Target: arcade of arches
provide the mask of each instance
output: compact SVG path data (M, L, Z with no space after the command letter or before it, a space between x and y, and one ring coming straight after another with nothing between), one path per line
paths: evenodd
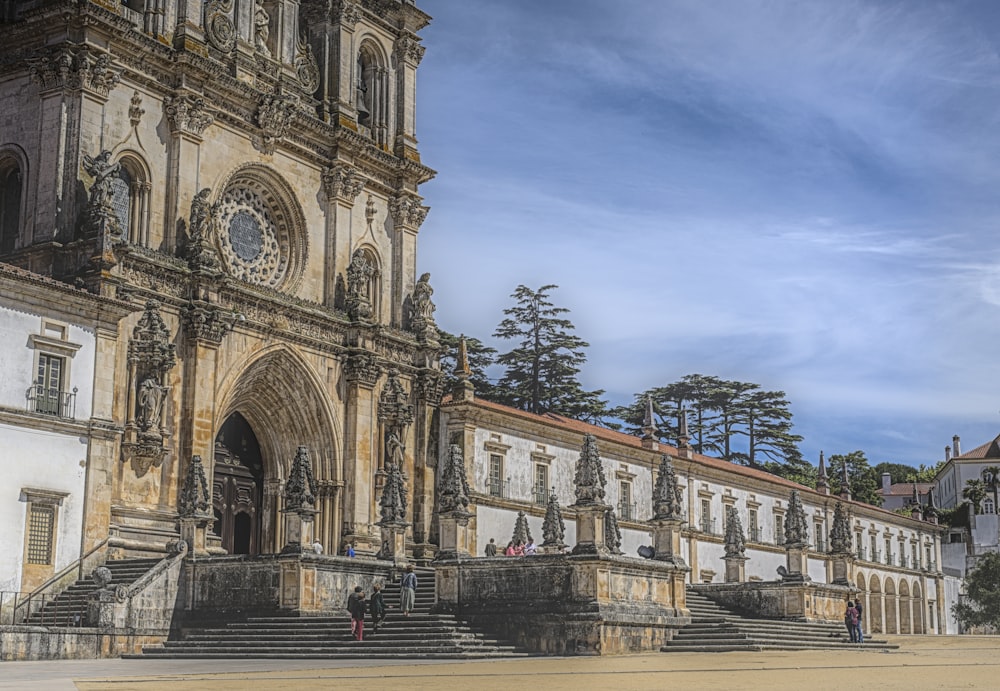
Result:
M862 625L865 633L906 634L919 634L934 630L932 623L928 623L928 616L933 617L934 605L924 599L920 583L915 580L911 582L902 578L895 580L889 576L882 579L876 574L868 575L858 572L856 581L860 592L857 596L864 608Z

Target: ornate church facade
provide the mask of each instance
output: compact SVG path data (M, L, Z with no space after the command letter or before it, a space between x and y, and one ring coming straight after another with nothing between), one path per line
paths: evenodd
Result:
M87 304L75 317L86 334L92 380L81 389L90 399L72 411L5 400L10 428L37 426L39 418L87 425L86 474L69 505L79 512L79 556L156 556L178 533L179 491L193 458L200 458L212 499L208 553L274 553L285 545L282 489L299 446L308 449L316 483L316 536L329 554L350 540L363 553L382 548L380 504L387 455L400 466L406 481L411 555L430 554L432 477L428 431L442 394L429 276L417 274L416 243L426 212L418 187L435 173L421 162L415 134L415 79L423 51L418 33L430 19L410 1L138 0L125 3L40 0L6 3L0 21L3 58L0 68L0 261L59 285L35 286L36 294ZM68 376L67 349L45 351L61 369L16 371L18 391L34 386L57 398L80 384ZM37 578L20 578L22 591L37 585Z

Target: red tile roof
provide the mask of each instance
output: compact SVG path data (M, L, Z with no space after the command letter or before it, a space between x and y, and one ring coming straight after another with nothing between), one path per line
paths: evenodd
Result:
M442 407L455 406L465 402L481 408L493 410L509 416L516 417L583 434L591 434L596 438L635 448L642 448L642 440L636 436L551 413L535 414L483 399L475 398L465 401L455 401L448 394L442 401ZM786 487L821 498L831 498L838 499L837 495L825 495L814 489L762 470L739 465L725 460L693 453L692 458L704 466ZM847 503L893 515L898 518L906 518L885 509L865 503L853 501ZM680 454L675 447L659 442L659 451L676 457ZM909 490L912 494L912 483Z
M967 460L1000 459L1000 435L991 441L953 458L959 460Z
M890 485L889 492L885 493L880 487L877 491L878 494L885 496L912 496L914 483L894 483ZM919 495L925 495L928 491L934 487L934 483L916 483L917 488Z

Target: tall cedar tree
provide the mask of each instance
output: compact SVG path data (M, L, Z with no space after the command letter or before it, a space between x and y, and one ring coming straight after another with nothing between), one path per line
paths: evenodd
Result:
M714 453L730 461L758 467L808 486L815 486L815 468L803 459L797 447L802 437L791 433L791 414L784 391L762 391L759 385L725 380L712 376L690 374L673 383L637 394L633 405L616 408L612 413L626 422L628 431L640 433L648 398L653 399L656 433L660 440L673 444L677 442L680 411L686 413L692 448L696 453ZM746 451L736 450L734 445L738 436L746 440Z
M864 452L859 449L848 454L830 456L828 460L828 471L832 495L840 494L841 490L842 466L846 462L851 495L854 500L881 507L882 497L876 493L880 486L880 478L876 473L875 469L871 467Z
M469 380L473 385L477 397L493 401L494 386L485 371L496 362L497 350L484 344L478 339L466 336L466 349L468 362L471 374ZM454 373L457 362L457 354L460 337L454 335L439 329L439 339L444 349L440 358L442 372L445 376L445 391L452 391L459 380Z
M965 594L959 603L953 606L953 612L957 620L967 629L974 627L991 627L994 631L1000 628L1000 553L988 552L979 557L976 568L969 572L964 580Z
M568 313L568 309L554 306L548 295L559 286L545 285L535 291L520 284L512 295L517 304L503 311L507 317L498 326L494 334L497 338L519 341L518 347L497 357L497 362L507 369L497 383L494 400L536 414L550 412L603 425L603 418L607 413L607 403L600 398L604 391L584 391L577 378L581 366L586 360L584 349L590 345L571 332L576 328L569 320L561 316Z

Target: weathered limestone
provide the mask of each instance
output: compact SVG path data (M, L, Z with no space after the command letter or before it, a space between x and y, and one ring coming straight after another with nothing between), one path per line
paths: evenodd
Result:
M438 498L439 550L436 559L451 559L470 555L468 529L470 514L468 510L469 500L469 488L466 476L465 461L459 446L452 444L442 470Z
M284 507L286 545L282 548L282 554L312 552L316 491L316 486L309 457L308 450L305 446L299 446L292 464L291 472L285 486L284 499Z
M684 599L684 570L667 563L595 554L575 555L545 555L519 559L465 559L437 563L438 610L453 613L534 652L561 655L606 655L655 650L670 638L674 630L690 622Z
M668 562L681 567L686 567L681 551L681 530L684 523L682 501L683 493L668 455L664 454L660 456L660 463L653 495L653 517L650 523L653 540L654 560Z
M855 596L856 590L845 586L812 582L769 581L762 582L711 584L700 584L693 586L696 590L722 605L756 617L816 622L843 622L844 602Z
M737 509L731 506L726 508L727 516L725 543L725 554L724 558L726 566L725 581L729 583L745 581L745 564L748 559L745 555L745 539L742 526Z
M808 529L803 507L797 490L793 490L790 497L785 526L786 567L783 572L779 566L779 572L783 580L791 583L811 580L808 574Z
M575 482L577 502L573 505L577 512L577 543L573 549L573 554L604 554L608 552L605 542L605 525L607 506L604 502L606 480L594 436L588 433L584 438L583 445L576 467Z

